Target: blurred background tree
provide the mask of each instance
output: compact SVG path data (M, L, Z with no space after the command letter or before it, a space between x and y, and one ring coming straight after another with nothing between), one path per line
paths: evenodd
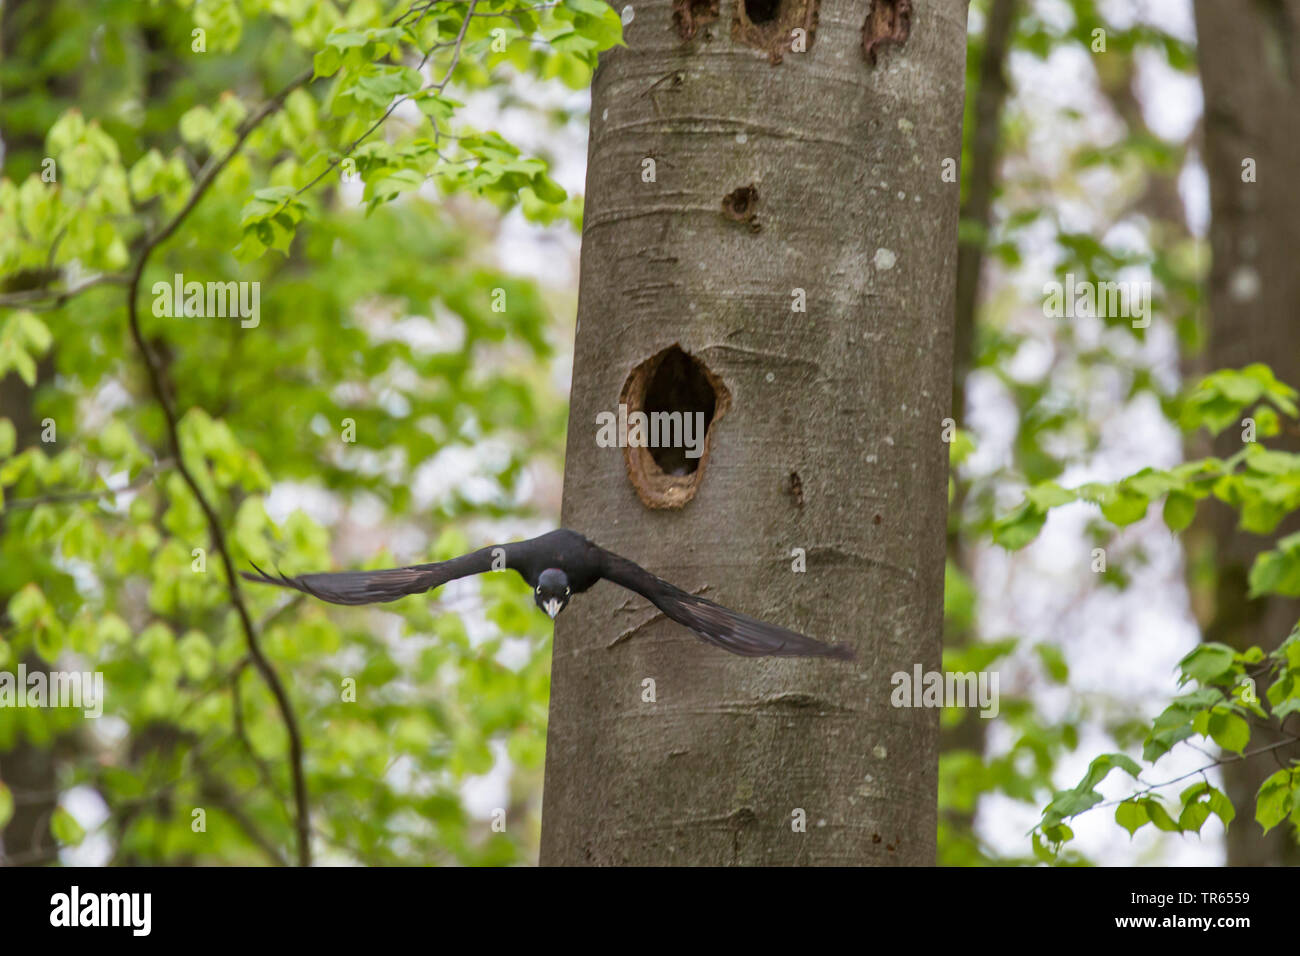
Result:
M1245 15L1232 6L1175 3L973 2L962 247L958 295L957 411L968 434L956 444L947 611L949 669L999 668L1003 677L1003 717L983 727L969 712L951 711L941 787L940 857L949 863L1022 862L1024 831L1047 802L1032 845L1037 857L1058 862L1219 862L1225 828L1229 862L1283 862L1295 852L1295 732L1284 730L1292 706L1295 606L1281 570L1289 566L1285 538L1297 460L1264 449L1292 450L1294 395L1257 361L1274 364L1280 379L1295 384L1294 271L1281 263L1294 225L1281 195L1290 161L1279 146L1296 113L1286 76L1296 67L1288 42L1300 22L1294 4L1259 5ZM1153 292L1150 325L1120 314L1054 316L1046 307L1047 282L1140 282ZM1131 792L1185 775L1195 780L1164 809ZM1269 188L1243 173L1250 155L1272 170ZM1257 705L1242 699L1248 675L1270 699ZM1113 768L1152 773L1139 782L1104 779ZM1197 514L1186 565L1178 535ZM1258 412L1259 436L1228 425ZM1248 370L1196 382L1206 372L1226 366ZM1240 274L1245 256L1249 290L1227 280ZM1077 816L1102 801L1115 813ZM1202 61L1198 84L1195 54L1199 26ZM1184 681L1199 689L1171 700Z

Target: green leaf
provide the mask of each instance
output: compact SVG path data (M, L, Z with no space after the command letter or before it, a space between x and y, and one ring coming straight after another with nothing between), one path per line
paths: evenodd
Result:
M1266 405L1259 405L1252 411L1251 416L1256 422L1258 437L1274 437L1281 433L1281 421L1277 413L1270 407Z
M1257 555L1249 573L1249 595L1252 599L1269 594L1276 594L1288 597L1300 597L1300 555L1294 549L1266 551ZM1283 545L1289 539L1284 539L1279 545Z
M130 629L124 620L118 615L114 613L108 613L99 618L96 627L96 634L99 641L106 646L125 645L130 641L131 637Z
M1281 769L1267 778L1261 786L1257 795L1256 818L1266 833L1281 822L1291 810L1294 797L1294 789L1291 770Z
M1212 787L1208 787L1209 799L1208 803L1210 810L1220 818L1226 829L1235 817L1235 809L1230 799L1222 792Z
M187 142L193 144L203 143L212 136L218 128L216 117L206 105L198 105L183 114L180 118L178 126L181 137Z
M29 583L11 597L8 606L8 613L14 623L20 627L33 627L43 615L48 612L49 606L44 595L35 583Z
M464 105L464 104L431 91L423 91L414 95L413 99L421 111L436 122L445 122L453 116L455 109Z
M1178 533L1186 529L1191 523L1195 516L1196 508L1196 502L1194 498L1182 492L1172 492L1166 497L1162 516L1168 528L1174 533Z
M1180 828L1177 822L1173 820L1163 805L1157 798L1151 797L1139 798L1151 821L1156 828L1164 832L1180 832Z
M396 67L376 68L374 72L358 76L353 84L345 88L344 92L351 95L353 99L369 103L378 108L386 108L394 98L417 91L421 85L421 75L411 67Z
M36 355L44 355L49 349L53 340L52 334L48 327L41 319L31 312L21 311L15 314L13 319L17 324L19 334L25 341L31 352Z
M1146 806L1138 800L1126 800L1117 805L1115 815L1116 822L1130 833L1131 838L1139 828L1150 821Z
M1204 802L1196 801L1185 806L1178 819L1178 827L1184 832L1193 832L1198 833L1210 814L1209 806Z
M977 449L973 437L968 429L956 428L950 446L949 462L951 467L958 467Z
M1225 794L1215 788L1203 779L1186 788L1180 796L1183 810L1178 822L1182 829L1198 832L1210 813L1218 815L1226 829L1235 815L1235 810Z
M1034 856L1041 862L1051 864L1055 862L1057 855L1055 851L1048 846L1041 833L1033 832L1031 840L1031 845Z
M1245 719L1232 712L1223 711L1210 714L1209 731L1211 738L1224 749L1241 754L1250 741L1250 727Z
M993 541L1007 550L1014 551L1024 547L1037 537L1046 520L1046 514L1027 499L1015 512L995 522L993 529Z
M1100 503L1101 510L1106 519L1121 527L1134 523L1144 517L1151 501L1147 496L1132 488L1122 484Z
M1052 508L1076 501L1078 493L1064 489L1054 482L1048 481L1035 486L1026 492L1026 498L1035 505L1037 509L1045 512Z
M1203 685L1209 684L1233 671L1236 658L1235 651L1226 645L1214 642L1199 645L1179 662L1179 668L1182 673L1180 684L1194 678Z
M567 197L566 190L544 173L539 173L534 176L532 183L532 188L537 197L545 202L556 204L563 202Z
M176 645L186 675L193 680L201 680L207 677L211 670L213 654L211 641L205 635L196 631L190 631Z
M10 355L9 360L10 364L17 372L24 383L30 388L35 388L37 372L36 363L26 351L18 351Z
M1092 761L1086 774L1075 790L1080 791L1090 790L1103 781L1112 769L1118 768L1123 770L1135 779L1139 777L1142 768L1133 759L1122 753L1107 753L1099 756Z
M1212 687L1203 687L1191 694L1183 695L1173 701L1153 722L1151 731L1144 743L1143 759L1153 763L1177 743L1192 736L1196 732L1192 723L1208 708L1220 703L1224 698L1222 692Z
M137 200L147 200L158 194L157 185L165 170L166 164L160 152L156 149L150 149L131 168L128 179L131 191Z
M1093 790L1073 789L1056 793L1045 814L1045 818L1056 820L1072 817L1084 812L1104 799L1101 794Z
M338 71L342 63L342 56L339 50L333 46L328 46L316 52L313 58L313 79L331 76Z
M1067 682L1069 674L1069 668L1063 653L1060 648L1053 644L1045 643L1038 643L1034 648L1050 680L1058 684L1063 684Z
M1279 721L1283 721L1289 715L1296 712L1300 712L1300 696L1292 696L1278 703L1271 708L1273 718Z
M50 829L58 844L66 846L78 846L85 837L85 830L65 808L58 806L53 812L50 822Z

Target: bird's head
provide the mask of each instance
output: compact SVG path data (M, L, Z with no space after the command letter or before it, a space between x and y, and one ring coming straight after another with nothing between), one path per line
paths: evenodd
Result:
M571 590L567 576L562 570L551 568L545 570L539 575L538 582L534 592L534 599L538 607L544 611L553 619L567 606L571 596Z

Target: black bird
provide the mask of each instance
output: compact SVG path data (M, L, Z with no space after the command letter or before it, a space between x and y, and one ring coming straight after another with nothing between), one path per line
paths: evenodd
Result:
M654 576L635 563L599 547L573 531L562 528L525 541L487 547L447 561L384 570L309 574L291 577L240 572L248 580L296 589L331 603L351 606L387 602L436 588L452 580L492 570L511 569L520 574L532 588L536 605L554 619L568 604L573 594L585 592L603 578L642 595L672 620L693 630L702 639L734 654L745 656L807 656L855 659L855 653L845 645L831 645L733 611L682 590Z

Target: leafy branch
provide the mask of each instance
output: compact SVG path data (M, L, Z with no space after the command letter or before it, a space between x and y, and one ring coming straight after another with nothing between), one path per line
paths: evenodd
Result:
M1153 792L1221 766L1300 745L1300 737L1283 731L1288 716L1300 711L1300 627L1269 655L1256 646L1241 653L1222 643L1202 643L1180 662L1180 686L1195 680L1199 689L1175 698L1152 723L1144 743L1143 759L1151 763L1195 735L1214 741L1225 753L1202 767L1159 784L1147 785L1127 797L1107 802L1095 788L1113 768L1120 768L1140 782L1141 765L1126 754L1105 754L1096 758L1078 786L1055 794L1032 833L1034 854L1050 862L1074 835L1065 821L1098 806L1116 806L1116 821L1131 833L1148 823L1167 832L1197 832L1212 813L1227 826L1237 814L1230 799L1204 779L1183 790L1176 820ZM1200 502L1215 499L1240 512L1241 529L1262 535L1271 533L1286 517L1300 509L1300 455L1265 448L1258 440L1282 433L1281 416L1300 417L1296 390L1276 379L1268 367L1258 363L1239 370L1223 369L1204 378L1175 407L1179 423L1188 431L1203 427L1216 435L1236 422L1242 429L1243 449L1226 459L1208 458L1165 469L1148 468L1114 483L1092 482L1070 490L1048 480L1028 489L1019 508L993 522L993 540L1013 551L1035 539L1052 509L1078 502L1093 502L1109 522L1120 527L1143 519L1154 501L1164 498L1163 519L1174 534L1190 526ZM1249 596L1300 596L1300 533L1277 540L1276 547L1257 555L1249 575ZM1293 759L1266 781L1257 794L1255 818L1266 831L1288 817L1300 827L1300 761ZM1253 727L1268 727L1282 739L1247 750ZM1262 678L1269 678L1266 711L1255 688Z
M396 97L382 115L347 147L344 152L334 157L320 173L293 194L298 197L308 191L338 167L345 159L353 154L392 114L396 109L417 94L413 93ZM471 0L455 40L452 41L453 51L451 62L442 80L422 89L418 93L434 90L440 95L449 83L460 60L466 33L470 23L474 16L478 0ZM433 50L429 50L421 62L422 67ZM279 209L269 215L273 217L284 208L283 204ZM426 11L435 4L430 4L425 7Z

